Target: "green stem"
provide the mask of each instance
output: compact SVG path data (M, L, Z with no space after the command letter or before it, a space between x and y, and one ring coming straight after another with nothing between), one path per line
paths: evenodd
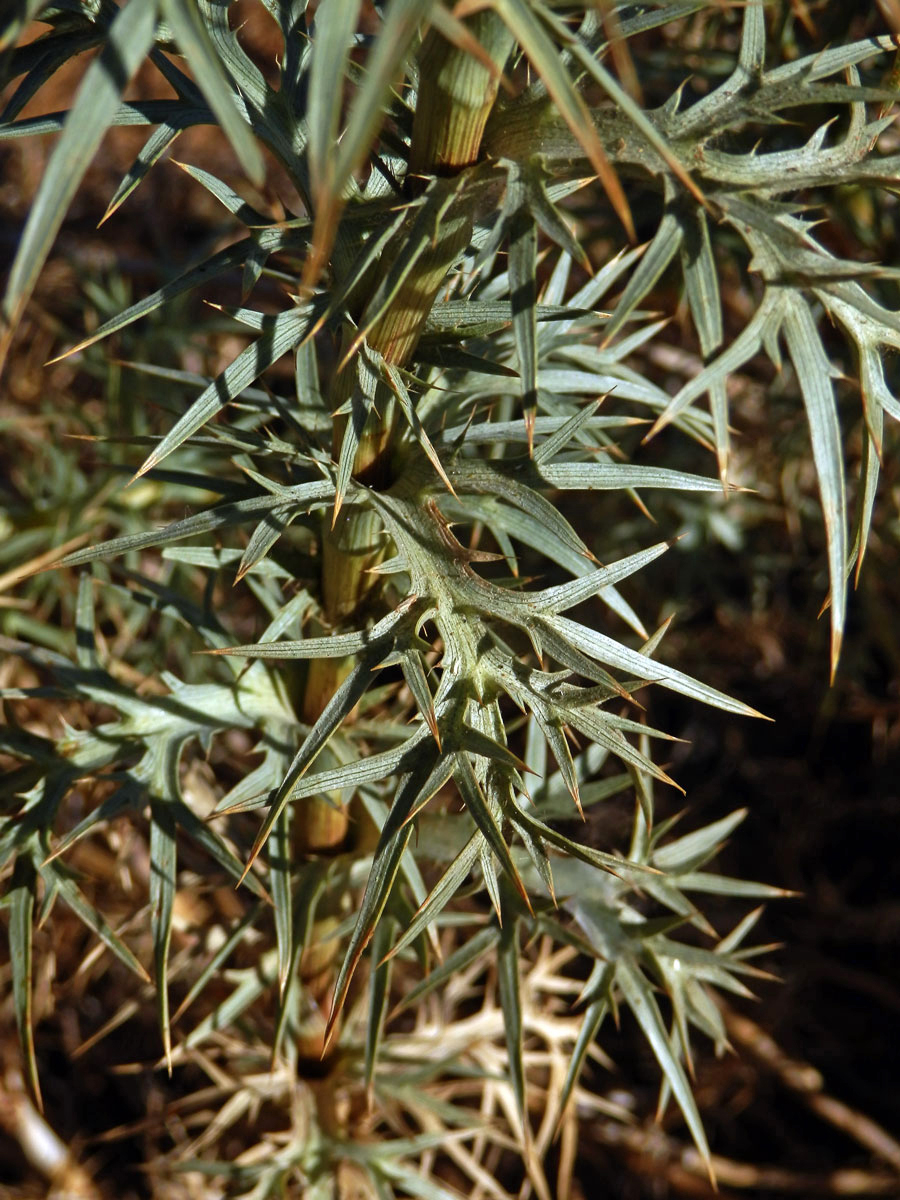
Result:
M493 12L485 11L470 18L466 25L495 65L493 70L431 29L424 41L419 56L420 81L410 158L410 176L456 173L478 160L483 131L498 92L499 74L515 41ZM471 214L464 205L461 211L449 211L432 246L425 251L387 310L368 324L364 305L360 327L367 328L367 343L389 363L401 367L411 360L428 315L450 269L471 237ZM326 628L337 629L370 606L380 579L370 571L383 551L381 527L371 510L350 503L340 509L334 529L329 514L322 531L322 607ZM396 405L387 399L371 416L361 438L354 465L353 478L369 488L384 489L393 482L393 459L398 440ZM306 802L297 813L296 847L301 853L331 853L344 847L349 833L349 817L326 796ZM311 662L302 707L303 720L313 723L350 669L353 660L325 659ZM349 362L335 375L330 396L333 411L342 407L350 395L356 379L355 363ZM386 252L370 288L374 296L408 234L404 226ZM333 455L338 459L347 417L338 416L333 427Z
M515 44L513 36L494 11L486 9L475 14L465 22L467 30L481 45L485 58L477 59L471 52L453 45L434 29L428 32L419 55L419 88L414 121L409 170L411 175L452 174L478 160L484 129L497 95L501 72Z

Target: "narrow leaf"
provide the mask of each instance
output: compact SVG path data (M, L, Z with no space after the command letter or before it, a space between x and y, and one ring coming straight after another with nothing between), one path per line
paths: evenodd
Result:
M372 1092L379 1049L383 1033L390 983L391 961L386 957L392 933L391 922L385 919L376 924L372 941L372 966L369 986L370 990L364 1057L364 1076L367 1089Z
M520 210L510 222L509 237L509 273L514 334L522 383L522 401L530 454L533 447L533 434L538 402L537 386L538 376L537 323L537 232L534 220L525 210Z
M150 978L145 968L122 940L114 931L102 915L86 898L73 879L55 866L41 866L40 873L46 888L60 897L83 923L94 933L119 960L143 982L149 982Z
M201 394L146 460L136 474L137 479L157 465L209 421L282 356L298 344L314 322L315 312L310 306L289 310L263 320L264 335L245 348L231 364Z
M11 270L0 312L6 327L0 330L0 368L4 362L12 336L70 204L102 138L114 117L119 97L151 46L156 26L156 5L154 0L131 0L119 10L110 26L106 44L87 70L60 138L51 156L30 211Z
M592 163L629 238L636 240L632 217L619 180L610 164L586 104L567 73L561 56L525 0L494 0L492 6L519 42L533 66L542 79L561 114Z
M377 666L384 654L384 647L376 647L363 657L337 689L312 727L298 750L251 850L242 879L246 876L289 799L294 786L327 743L333 734L374 680L373 668Z
M663 215L656 233L625 288L612 316L606 326L604 341L607 345L625 323L638 304L644 299L659 280L678 250L683 236L681 224L672 213L667 211Z
M9 910L9 943L15 1018L24 1060L26 1079L29 1091L39 1110L43 1108L37 1067L32 1020L32 938L36 883L36 876L32 861L21 854L16 863L9 889L2 902Z
M831 377L832 369L807 303L799 296L787 307L783 327L785 341L797 374L806 408L827 536L831 609L831 673L833 679L837 668L845 620L846 599L847 525L847 504L845 491L841 434Z
M429 747L416 769L401 782L375 851L371 870L352 935L335 984L334 998L326 1036L330 1037L335 1021L343 1006L354 972L383 912L398 872L403 855L413 831L413 823L408 819L411 812L419 808L444 785L453 771L453 756L440 756L436 747Z
M209 104L243 168L252 181L258 186L263 182L265 171L262 155L254 138L250 124L242 111L243 101L227 74L220 54L203 20L196 0L161 0L162 14L174 33L176 42L187 60L201 92Z
M164 1052L170 1075L172 1070L172 1050L168 990L168 960L171 938L176 882L176 845L175 826L169 806L165 801L151 799L151 814L149 851L150 863L150 881L149 888L158 1016L163 1042Z
M390 952L390 957L397 955L427 930L433 928L436 918L461 888L471 872L480 852L484 839L480 831L476 831L453 861L450 866L434 887Z
M627 959L623 959L616 965L616 984L638 1021L664 1073L667 1082L683 1114L696 1146L708 1169L712 1173L709 1147L690 1084L672 1045L650 985L637 966Z
M558 1107L557 1128L562 1121L566 1107L579 1078L586 1058L595 1041L603 1021L609 1010L609 1002L604 994L588 1006L570 1058L566 1076L558 1098ZM607 970L607 979L605 987L601 985L601 991L607 991L614 970L610 966Z
M639 677L724 710L740 715L762 717L760 713L746 705L680 672L649 659L606 636L561 616L541 618L540 625L546 623L573 646L608 666L633 673Z
M518 921L514 911L505 912L497 952L497 976L500 1002L503 1014L511 1083L523 1128L527 1128L528 1118L523 1050L524 1036L524 1021L519 973L520 950L518 932Z
M233 503L221 505L159 529L115 538L91 548L68 555L54 564L54 568L59 567L77 566L130 551L163 545L202 533L243 523L261 513L284 505L285 495L289 496L299 511L306 511L313 503L325 501L333 495L333 485L329 482L313 482L292 488L278 496L267 495Z
M441 964L430 972L428 976L403 994L397 1004L397 1011L416 1005L426 996L443 985L479 958L493 949L499 941L500 929L496 922L492 923L473 935L468 936L454 952Z
M483 794L471 764L466 754L457 754L454 777L468 812L479 829L490 849L497 858L504 872L530 911L531 905L528 895L511 855L510 849Z

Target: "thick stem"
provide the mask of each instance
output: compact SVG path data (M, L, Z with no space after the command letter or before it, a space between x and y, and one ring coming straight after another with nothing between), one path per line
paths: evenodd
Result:
M492 11L473 15L467 24L497 69L493 71L466 52L451 45L433 30L427 35L419 54L420 82L410 159L410 175L452 174L477 161L484 128L496 97L500 73L514 40ZM432 245L422 255L385 312L372 319L363 305L361 323L368 345L392 365L401 366L411 361L425 322L449 271L471 236L471 214L454 213L451 206ZM371 511L350 503L341 508L333 530L327 516L322 539L322 605L326 628L337 629L371 604L379 577L369 571L381 555L380 528ZM397 439L397 409L386 388L363 431L354 464L353 477L369 488L387 488L392 481L393 457ZM294 842L299 853L333 853L345 847L350 831L349 816L334 804L335 797L314 797L297 807ZM304 721L314 723L352 666L352 660L326 659L311 661L301 710ZM357 369L351 360L335 376L330 395L333 410L341 408L353 391ZM408 231L404 227L388 249L372 284L373 297L403 245ZM346 426L346 417L338 416L334 423L333 454L338 459Z
M426 37L419 55L419 88L413 130L409 170L414 175L451 174L478 161L483 131L497 94L501 72L514 46L514 39L495 12L485 9L466 20L466 29L480 44L493 69L467 50L453 45L433 28Z

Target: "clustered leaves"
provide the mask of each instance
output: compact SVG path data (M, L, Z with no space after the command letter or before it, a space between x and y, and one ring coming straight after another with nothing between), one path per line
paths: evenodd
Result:
M895 273L835 256L814 235L808 197L836 185L892 186L899 158L878 151L894 92L861 82L860 66L894 48L882 37L767 68L764 5L744 5L735 72L690 102L682 80L660 107L644 109L608 66L611 47L709 7L692 1L565 12L535 0L447 8L431 0L389 0L360 34L360 4L265 1L284 41L275 87L244 52L223 0L130 0L126 4L28 4L0 30L9 79L20 79L0 119L0 138L60 132L26 224L3 300L5 350L90 159L110 125L153 126L109 206L109 217L191 125L218 124L250 180L263 179L262 144L289 174L302 216L260 213L206 169L183 168L236 219L239 238L99 326L72 354L236 270L243 272L243 305L222 310L249 338L246 348L196 396L136 472L156 479L171 454L201 466L192 478L223 501L172 523L69 553L68 568L126 555L121 600L186 626L200 648L224 658L199 685L164 674L165 691L133 691L97 653L92 575L81 575L76 660L7 639L4 647L49 676L51 690L5 692L88 702L117 717L53 740L7 725L0 746L22 765L7 778L0 841L12 953L14 1003L32 1090L39 1091L31 1018L32 928L61 899L139 979L148 972L64 866L73 844L125 816L148 823L153 971L168 1069L276 993L272 1082L248 1073L226 1104L232 1124L302 1071L311 1019L337 1086L369 1090L378 1138L324 1116L309 1095L302 1128L247 1164L213 1163L199 1144L187 1167L225 1175L234 1191L264 1197L292 1177L325 1197L342 1171L359 1172L376 1195L450 1196L432 1162L436 1146L482 1183L466 1090L452 1083L474 1070L489 1092L500 1062L507 1096L495 1111L515 1131L532 1189L550 1196L540 1159L556 1129L574 1117L570 1099L606 1014L631 1009L702 1154L709 1154L689 1079L692 1029L726 1045L715 989L744 993L754 913L721 939L692 898L707 891L766 898L778 890L714 876L706 865L743 813L677 839L654 819L653 784L673 784L649 748L667 735L649 725L634 695L652 683L743 717L759 714L659 660L665 626L650 635L619 586L670 548L665 539L621 558L612 530L604 566L564 513L561 495L584 492L599 515L602 491L729 493L728 379L762 349L780 369L784 347L805 404L827 531L833 667L845 619L847 574L862 561L874 503L885 415L900 416L880 352L900 344L900 317L879 300L878 284ZM275 939L187 1033L172 1030L170 947L183 834L257 898L210 960L179 980L182 1017L272 907ZM704 365L673 397L633 364L666 324L641 308L673 265L679 271ZM654 189L662 215L648 245L590 265L564 201L596 175L626 234L633 231L629 189ZM827 313L858 357L867 445L852 540L833 367L821 330ZM183 767L192 742L205 751L235 728L251 738L250 767L206 815L184 794ZM716 450L717 478L626 460L629 431L644 423L652 436L669 424ZM464 1008L443 1004L445 1054L420 1046L432 1002L464 976L470 989L495 990L504 1019L467 1050ZM720 242L740 243L759 282L747 326L727 335L720 290ZM97 48L69 114L20 119L21 108L74 53ZM597 848L578 829L587 808L629 788L636 795L631 845ZM228 611L211 612L215 580L246 584L267 624L258 642L235 646ZM352 815L352 829L329 855L298 848L312 802ZM554 1080L533 1129L535 1004L549 1005ZM210 586L200 604L150 576L144 551L161 548L164 561L207 570ZM782 122L814 106L847 118L834 135L831 115L801 147L781 145ZM128 80L147 58L172 87L174 100L121 101ZM469 73L440 72L435 95L417 70L437 36ZM68 829L64 801L88 779L106 784L105 798ZM318 992L302 966L324 935L339 948L326 986ZM535 997L548 955L576 1018ZM280 311L249 307L261 280L292 281ZM388 1020L393 1004L416 1011L416 1036L396 1033ZM294 356L293 388L261 379L286 354ZM437 154L432 142L460 137L477 156ZM39 39L14 45L31 16L50 26ZM435 120L439 105L467 107L458 124Z

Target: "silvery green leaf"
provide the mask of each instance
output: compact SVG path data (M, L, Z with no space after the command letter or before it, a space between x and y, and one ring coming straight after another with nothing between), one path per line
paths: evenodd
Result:
M651 660L600 633L561 616L539 618L538 624L552 629L576 649L608 666L633 673L645 679L711 705L739 715L760 717L762 715L747 705L703 684L680 672Z
M76 191L114 115L121 94L152 44L156 25L156 3L152 0L131 0L118 10L108 29L106 43L85 74L72 110L67 116L62 134L54 149L33 203L11 268L2 303L2 315L7 328L0 335L0 365L5 358L11 338Z
M343 1007L353 974L383 912L401 864L402 857L413 831L413 823L408 818L444 785L451 775L454 766L452 756L442 756L432 741L423 751L420 761L401 782L374 852L368 880L348 947L336 979L331 1013L328 1028L333 1029L335 1020Z
M187 59L200 90L212 109L245 171L254 183L261 184L264 176L264 162L243 108L243 100L227 73L196 0L160 0L161 13L173 31L177 44Z
M841 435L831 377L833 372L808 305L798 297L785 313L783 329L786 344L796 371L805 403L826 528L830 582L831 650L832 678L837 667L844 627L846 610L847 514Z

